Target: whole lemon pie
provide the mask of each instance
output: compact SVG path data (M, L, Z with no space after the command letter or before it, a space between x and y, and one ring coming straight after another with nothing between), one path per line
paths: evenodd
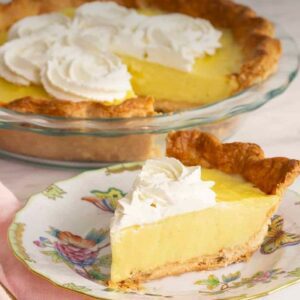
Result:
M7 108L23 112L54 116L75 117L127 117L152 115L158 112L171 112L183 108L211 103L225 98L267 78L275 71L281 51L280 42L273 37L273 26L269 21L256 15L251 9L226 0L154 1L124 0L115 2L111 1L99 1L91 2L78 0L46 1L15 0L11 4L0 6L0 29L1 33L0 62L0 75L1 105Z
M185 131L168 134L167 153L169 157L147 161L129 193L119 201L111 227L112 263L110 286L122 288L133 287L140 282L187 272L213 269L248 260L255 251L260 247L267 232L271 217L277 209L284 191L300 173L300 161L284 158L265 158L262 149L255 144L239 143L222 144L214 136L197 131Z
M0 4L0 107L27 114L64 117L63 124L70 123L51 136L52 129L59 126L56 118L48 119L43 130L34 124L21 124L22 130L15 130L14 126L0 130L0 149L35 160L39 159L55 161L98 162L102 163L144 160L159 155L161 142L159 135L134 133L123 135L135 122L122 120L122 130L110 133L106 129L121 126L101 119L112 118L128 118L153 116L219 101L267 78L276 70L281 52L280 42L274 37L273 26L268 20L257 16L254 10L226 0L191 0L187 1L173 0L122 0L118 1L50 0L15 0L8 4ZM82 127L73 131L73 118L98 118L99 128L90 130L89 122L74 123ZM234 120L229 120L227 124L213 126L223 132L234 125ZM152 119L145 119L145 128ZM20 116L27 120L31 116Z

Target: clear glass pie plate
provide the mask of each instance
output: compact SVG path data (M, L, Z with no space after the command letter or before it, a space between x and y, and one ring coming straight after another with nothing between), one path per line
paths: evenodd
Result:
M164 114L152 117L145 117L109 119L78 119L51 117L19 113L5 109L0 109L0 154L23 159L30 161L48 164L79 167L98 167L115 163L144 160L154 156L158 156L164 154L164 143L166 135L169 131L191 128L196 128L213 133L223 140L232 135L238 128L246 113L257 109L286 90L297 74L299 66L299 53L295 41L278 25L276 36L280 39L283 47L283 54L280 60L278 71L267 80L231 97L213 104L170 114Z

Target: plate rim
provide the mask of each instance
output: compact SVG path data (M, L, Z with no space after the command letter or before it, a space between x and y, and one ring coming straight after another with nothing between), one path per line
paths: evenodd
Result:
M102 296L96 295L89 291L84 292L68 287L64 286L52 278L48 277L44 274L43 274L31 265L30 262L23 258L22 256L16 248L13 241L13 235L15 231L14 225L18 223L17 220L24 211L29 207L32 202L36 200L35 198L43 193L49 186L54 185L58 185L62 183L68 182L83 176L88 173L97 173L100 171L108 172L107 176L114 173L116 171L115 173L127 171L132 171L132 167L138 168L142 166L143 162L138 161L134 162L123 163L111 166L90 170L84 171L74 176L58 181L53 182L44 189L28 197L28 198L23 206L15 212L15 214L7 230L7 236L8 244L13 254L17 259L21 263L25 266L27 270L57 287L61 288L68 291L82 295L87 296L93 297L96 299L109 300L114 298L106 298L106 296ZM288 282L284 284L280 284L274 288L267 290L263 292L252 295L247 296L237 299L242 300L248 300L255 299L267 296L284 289L294 285L300 282L300 277L298 278L292 279ZM300 196L300 193L292 189L288 189L289 192L295 193ZM151 295L136 294L141 297L144 296L146 300ZM114 292L123 295L116 291ZM155 297L159 297L156 294Z

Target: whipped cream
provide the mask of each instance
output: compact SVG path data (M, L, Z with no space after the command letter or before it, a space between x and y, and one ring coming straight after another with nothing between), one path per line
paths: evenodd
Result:
M28 17L14 24L9 31L9 41L0 47L0 76L13 83L23 85L28 85L32 83L37 84L41 84L41 79L40 74L42 66L46 63L48 57L47 52L62 36L66 35L70 26L70 19L60 14L53 13L44 15Z
M74 21L78 23L85 31L89 31L91 36L102 39L103 34L106 40L110 39L108 46L109 50L115 53L122 53L139 58L144 58L144 49L143 45L139 45L139 38L135 38L135 31L138 26L147 19L147 16L140 14L134 9L129 9L119 5L114 2L91 2L93 3L88 3L81 6L76 10L76 15ZM99 28L102 28L103 33L100 36ZM131 44L135 41L135 45Z
M71 19L67 17L60 13L50 13L48 14L44 14L36 16L30 16L20 20L13 25L8 32L8 37L10 40L13 39L32 35L38 33L45 32L49 31L49 27L53 28L56 32L67 29L71 21Z
M5 57L10 48L11 45L8 43L1 47L0 48L0 76L6 80L15 84L22 85L26 86L30 84L30 81L25 78L24 77L19 75L8 67L6 60L6 57Z
M49 38L45 38L41 36L29 36L24 38L12 40L5 44L4 46L0 47L0 75L9 81L18 84L25 85L29 85L30 83L39 84L41 83L40 76L40 71L42 67L47 60L47 56L46 54L51 45L54 41Z
M148 160L143 167L142 171L137 177L130 192L123 198L119 202L111 224L111 230L114 231L131 226L149 224L166 218L172 216L202 210L216 205L216 196L211 188L215 182L201 180L201 169L199 166L193 167L186 167L178 160L174 158L161 158L163 159Z
M179 70L188 72L192 71L196 58L206 55L213 55L217 49L221 47L220 40L221 32L215 29L208 21L198 18L194 18L181 14L168 14L152 16L148 16L140 14L134 9L129 9L112 2L91 2L83 5L77 9L75 20L80 23L82 28L99 27L105 27L110 34L110 42L109 49L115 53L128 55L137 58L146 60Z
M140 14L134 9L129 9L114 2L111 2L93 2L84 4L79 7L76 11L75 20L81 20L82 24L85 24L86 27L98 25L109 25L119 29L136 28L138 24L146 18L145 16Z
M130 77L126 67L117 56L107 52L95 51L84 51L79 47L70 46L68 47L57 44L52 50L46 63L42 70L41 75L42 82L44 87L48 93L58 99L64 99L76 102L88 99L98 101L112 101L118 99L124 99L128 91L131 90Z
M215 54L216 50L221 47L220 40L221 32L217 30L206 20L198 18L193 18L186 15L175 13L171 14L151 16L145 19L135 30L130 40L131 44L130 51L119 49L129 55L136 53L141 53L141 47L144 51L143 55L146 60L176 69L188 72L192 71L195 59L207 55L211 55Z
M95 23L76 18L72 20L61 14L56 13L38 16L28 17L16 23L9 31L9 41L0 48L0 76L11 82L21 85L41 84L50 95L58 99L78 102L87 100L100 101L113 101L117 99L125 99L128 92L132 90L130 81L131 77L126 67L118 57L108 51L112 42L112 38L117 32L113 26L104 24L100 26Z
M179 14L172 14L153 16L140 15L136 10L124 7L112 2L94 2L82 5L77 10L73 19L58 13L53 13L24 18L13 25L8 33L9 40L0 48L0 76L8 81L19 85L42 84L50 95L60 100L77 101L91 100L98 101L111 101L124 99L128 93L132 91L129 74L127 68L115 54L124 54L184 71L192 71L195 59L206 54L212 55L220 45L219 41L221 33L213 28L209 22Z

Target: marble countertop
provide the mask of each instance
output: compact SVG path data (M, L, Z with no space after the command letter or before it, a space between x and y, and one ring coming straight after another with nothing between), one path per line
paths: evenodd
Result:
M257 143L263 147L267 156L286 156L300 159L300 77L298 77L284 94L271 101L266 105L248 116L240 129L230 140L253 142ZM0 180L9 188L10 188L21 201L25 201L31 194L36 193L47 187L50 183L67 178L79 173L82 170L48 167L26 163L12 159L0 158ZM281 24L296 40L299 45L300 39L300 0L240 0L239 2L250 5L260 13ZM300 299L300 284L288 288L270 296L263 298L265 300L275 300L288 299L293 300Z

